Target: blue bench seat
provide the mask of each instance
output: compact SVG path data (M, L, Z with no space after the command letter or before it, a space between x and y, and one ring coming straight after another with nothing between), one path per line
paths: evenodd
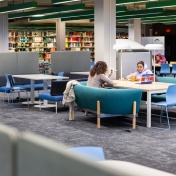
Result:
M39 95L39 99L41 100L43 100L56 101L54 102L58 101L56 102L62 101L63 97L63 95L53 96L51 96L50 92L45 92L40 94Z
M43 90L43 83L36 83L38 84L34 84L34 89L37 90ZM26 89L30 89L31 87L31 85L30 84L26 84L22 86ZM48 89L52 86L48 85Z
M34 84L34 89L37 90L43 90L43 83L36 83L38 84ZM7 89L6 86L1 86L0 88L0 92L5 92L3 93L7 92L5 93L10 93L10 89ZM17 86L22 87L26 89L29 89L30 91L31 85L29 84L25 84L23 85L14 85ZM49 90L51 86L49 84L48 88Z
M7 86L1 86L0 88L0 92L6 93L10 93L10 89L8 88L5 87ZM23 85L15 85L15 87L19 87L17 86L22 87L23 87Z

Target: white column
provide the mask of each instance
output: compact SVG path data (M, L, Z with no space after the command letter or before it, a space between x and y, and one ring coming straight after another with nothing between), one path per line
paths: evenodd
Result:
M61 19L57 19L56 22L56 50L59 51L65 50L65 30L66 32L65 26L65 22L61 22Z
M104 61L107 63L108 67L112 67L116 69L116 50L112 49L114 44L116 43L116 0L95 0L94 3L94 35L95 41L94 39L95 45L95 62L100 61ZM114 76L115 78L115 73Z
M1 45L0 50L0 52L8 52L9 48L8 37L8 14L6 13L4 14L0 14L0 47Z
M135 41L139 43L141 43L141 19L131 19L130 21L129 19L129 24L127 25L129 25L128 29L128 33L129 37L127 37L131 40Z

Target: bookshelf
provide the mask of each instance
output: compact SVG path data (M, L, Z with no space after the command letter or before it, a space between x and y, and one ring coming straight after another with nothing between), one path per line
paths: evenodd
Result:
M48 32L34 31L28 32L30 31L9 31L9 51L16 52L30 52L35 51L39 52L39 62L50 62L51 56L51 51L55 51L56 49L56 36L55 32L49 31Z
M67 34L66 32L65 42L65 46L66 50L73 51L90 51L91 55L91 59L94 60L94 33L92 32L68 32Z
M16 52L30 52L35 51L39 52L39 63L51 62L51 52L56 51L56 35L55 31L9 31L9 51ZM90 32L86 31L88 32L68 32L66 33L65 42L65 50L70 51L90 51L91 55L90 57L94 62L94 32Z

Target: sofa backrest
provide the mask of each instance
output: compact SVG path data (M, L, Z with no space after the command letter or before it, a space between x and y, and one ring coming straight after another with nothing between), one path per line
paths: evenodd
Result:
M172 77L158 77L158 81L160 82L171 83L176 84L176 78Z
M112 114L131 114L133 109L133 103L135 100L137 105L136 108L136 112L138 113L140 107L140 103L142 94L142 90L138 89L109 89L97 88L81 85L74 85L74 90L76 98L76 102L79 107L92 110L95 111L97 110L97 103L98 99L100 101L101 113Z

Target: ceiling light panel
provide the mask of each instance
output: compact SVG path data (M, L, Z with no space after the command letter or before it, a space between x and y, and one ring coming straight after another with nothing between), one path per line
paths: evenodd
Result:
M55 4L62 4L67 3L78 2L82 0L52 0L52 3Z

